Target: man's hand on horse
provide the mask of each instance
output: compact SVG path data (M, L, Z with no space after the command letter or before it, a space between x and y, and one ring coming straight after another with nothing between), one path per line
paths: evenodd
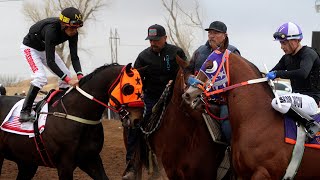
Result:
M78 85L79 81L76 79L72 79L69 81L68 82L69 85L74 87Z
M267 73L266 76L268 80L274 80L276 77L276 71L271 71Z

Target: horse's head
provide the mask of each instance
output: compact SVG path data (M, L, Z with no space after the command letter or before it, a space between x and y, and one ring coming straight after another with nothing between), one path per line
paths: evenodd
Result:
M189 76L188 81L189 88L185 92L183 95L183 98L187 104L190 104L192 108L197 109L195 108L204 109L200 106L203 99L203 95L204 93L213 91L227 86L228 82L228 76L226 71L227 67L225 67L225 63L229 56L230 51L227 50L223 53L219 51L215 51L209 55L206 61L205 61L196 77L192 76L193 75Z
M142 81L139 73L136 69L132 68L130 63L122 69L120 74L111 87L108 92L110 97L109 102L118 112L122 121L124 126L132 126L137 124L142 118L143 114L143 110L144 104L141 98L142 92Z

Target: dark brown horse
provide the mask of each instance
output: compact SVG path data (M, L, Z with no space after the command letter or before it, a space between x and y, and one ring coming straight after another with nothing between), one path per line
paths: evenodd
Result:
M284 142L284 128L283 115L276 111L271 106L271 101L274 97L270 87L265 82L256 84L238 87L227 92L227 100L229 108L229 115L232 131L232 163L237 175L238 179L253 179L257 180L266 179L281 179L284 175L292 155L293 146ZM254 79L261 78L261 74L257 68L251 63L243 58L234 54L230 54L229 58L230 78L230 85L232 85ZM320 172L318 167L314 163L320 161L320 155L319 151L311 148L306 148L300 167L295 179L316 179L320 178ZM195 103L195 98L203 92L201 90L194 93L186 92L185 96L190 104ZM200 75L196 77L203 82L207 82L206 75Z
M184 76L182 68L186 66L186 62L177 57L177 61L180 66L180 69L175 80L172 98L169 102L160 124L159 125L157 130L148 137L148 141L157 158L159 164L162 164L169 179L199 179L204 180L215 179L218 167L224 155L225 146L220 144L214 143L211 137L205 122L202 117L202 113L203 112L191 109L189 105L183 103L182 97L185 87Z
M46 129L41 135L46 150L53 165L58 171L59 179L73 179L73 172L77 166L89 175L92 179L108 179L103 166L101 158L99 154L102 150L104 139L103 128L100 122L102 114L113 90L120 83L128 85L119 88L118 96L140 93L137 89L130 87L132 83L122 80L123 74L132 74L131 64L125 66L121 66L117 64L113 64L100 67L90 74L81 79L79 86L85 93L73 89L62 97L55 106L49 106L49 113L46 124ZM42 160L36 147L34 139L27 136L23 136L2 131L0 131L0 153L7 159L16 162L19 170L17 179L32 179L36 171L38 166L44 166L45 164ZM142 110L143 106L136 106L143 101L135 101L136 105L132 107L128 106L131 102L123 103L119 99L120 105L123 108L121 112L127 112L121 115L133 121L142 119ZM22 98L16 97L0 96L0 116L2 122L9 111L14 104ZM59 112L85 119L96 125L77 122L63 117L59 117L49 114L53 112ZM92 95L95 98L90 98L88 94ZM114 97L118 94L113 93ZM136 99L140 98L139 94Z

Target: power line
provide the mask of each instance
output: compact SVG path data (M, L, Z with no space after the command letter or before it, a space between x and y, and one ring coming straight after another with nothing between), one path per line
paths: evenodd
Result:
M4 2L17 1L24 1L22 0L0 0L0 2Z

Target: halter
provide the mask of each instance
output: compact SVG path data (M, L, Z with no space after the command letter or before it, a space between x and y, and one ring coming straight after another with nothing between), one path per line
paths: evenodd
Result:
M107 107L111 110L118 113L122 121L126 119L128 123L128 117L129 113L126 109L126 107L144 107L144 104L141 98L142 90L142 81L138 71L137 70L130 67L130 69L127 73L127 68L126 66L122 68L121 72L114 82L113 82L108 91L108 92L110 99L109 101L110 105L114 107L115 108Z
M259 83L267 81L267 78L260 78L246 81L231 85L230 86L229 69L229 52L230 51L226 50L222 58L222 62L218 68L217 72L211 80L207 87L206 86L207 83L205 83L195 78L189 78L188 80L188 84L203 91L200 98L202 102L204 102L207 113L212 117L217 120L223 120L228 118L229 117L225 117L221 118L216 116L209 111L208 103L210 99L211 96L214 95L222 93L235 88L251 84ZM219 89L214 90L209 92L209 91L216 81L218 74L221 70L224 64L225 64L227 73L228 83L227 87ZM215 51L215 53L220 53L219 51Z

